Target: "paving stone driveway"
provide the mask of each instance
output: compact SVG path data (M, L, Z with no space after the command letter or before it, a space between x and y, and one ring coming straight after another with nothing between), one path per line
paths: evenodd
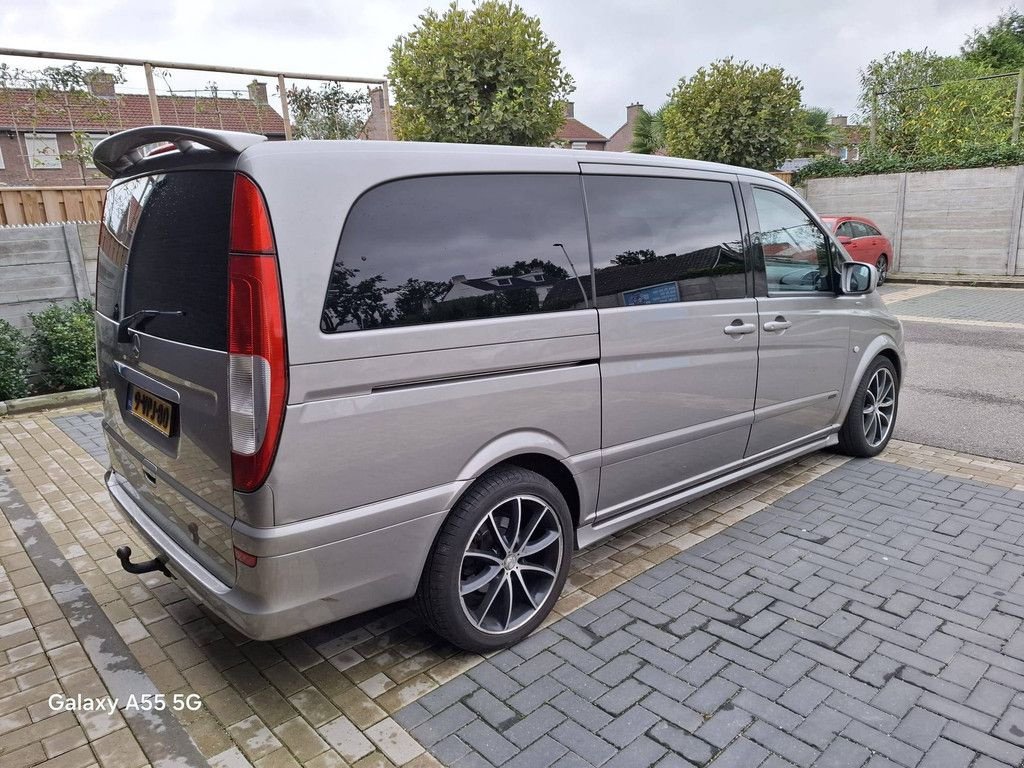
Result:
M111 504L100 480L106 459L95 413L72 409L0 420L0 659L0 767L163 768L158 742L166 736L141 727L131 714L54 713L45 704L49 694L101 696L117 689L108 654L86 634L106 632L146 684L165 694L200 695L203 707L176 718L202 756L189 767L430 768L492 763L580 765L684 765L688 760L776 767L790 763L939 765L1017 763L1021 757L1024 663L1022 557L1024 466L895 440L877 461L849 463L835 454L815 453L680 507L578 555L549 626L512 651L484 657L458 652L428 633L407 607L393 606L273 643L250 642L194 603L174 583L152 573L140 578L122 571L111 550L125 541L146 550ZM67 608L88 603L88 625ZM69 584L86 599L68 603Z
M1024 759L1024 492L876 461L848 462L743 521L655 567L401 710L394 718L446 765L593 766L703 765L724 766L965 766L1021 765Z

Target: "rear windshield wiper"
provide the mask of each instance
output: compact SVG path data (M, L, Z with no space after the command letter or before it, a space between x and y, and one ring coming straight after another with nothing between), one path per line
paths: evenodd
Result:
M131 339L130 330L136 330L141 331L148 322L156 317L165 316L182 317L185 313L181 310L166 310L144 309L135 312L123 318L118 322L117 335L117 339L119 343L128 343Z

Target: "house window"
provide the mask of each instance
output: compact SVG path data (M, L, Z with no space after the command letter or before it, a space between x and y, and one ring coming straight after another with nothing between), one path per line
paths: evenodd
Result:
M62 164L56 134L38 133L34 134L26 134L25 138L27 154L32 169L62 169Z
M587 142L583 141L573 141L571 144L571 148L575 150L583 150L587 149Z
M0 170L6 169L5 168L4 162L3 158L2 149L0 149Z
M91 133L81 137L81 149L83 153L82 157L84 166L91 169L96 168L92 158L94 146L107 137L107 134L97 134Z
M849 151L847 146L842 146L839 151L839 159L844 162L848 160L849 155Z

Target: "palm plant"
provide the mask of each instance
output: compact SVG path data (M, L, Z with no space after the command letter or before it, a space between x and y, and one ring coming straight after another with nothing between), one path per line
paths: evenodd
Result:
M664 104L654 114L645 109L641 109L634 124L633 139L629 151L640 154L655 154L665 149L666 144L665 139L663 117L668 105Z
M797 150L799 154L806 154L810 155L825 154L830 146L839 143L840 138L838 128L831 123L832 113L829 109L817 107L803 107L801 111L801 117Z

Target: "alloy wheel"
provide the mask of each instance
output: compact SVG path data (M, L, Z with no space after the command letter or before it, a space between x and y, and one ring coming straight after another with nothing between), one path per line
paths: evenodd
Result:
M459 580L460 598L463 610L470 621L480 631L491 634L503 634L519 628L536 615L549 597L556 582L562 558L564 532L559 517L548 503L536 496L517 495L498 504L487 513L475 529L463 554Z
M885 282L887 275L888 262L887 257L883 255L884 256L880 256L876 264L876 268L879 274L878 282L879 286Z
M880 367L873 375L865 392L863 407L863 422L864 436L869 446L873 448L879 445L887 438L892 427L896 404L896 388L894 379L888 368Z

